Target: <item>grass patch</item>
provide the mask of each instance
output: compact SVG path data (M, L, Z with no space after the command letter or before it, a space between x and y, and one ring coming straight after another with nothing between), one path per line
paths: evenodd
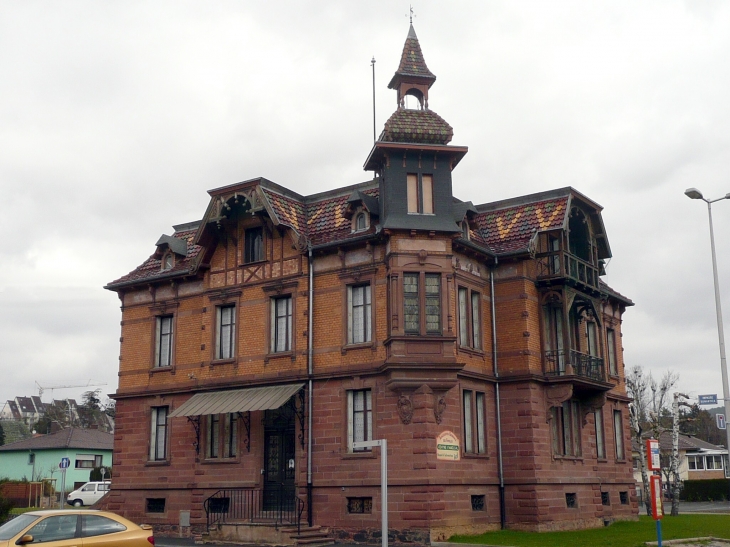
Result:
M532 547L643 547L646 541L657 541L655 520L641 515L638 522L628 521L618 521L607 527L586 530L557 532L522 532L507 530L492 532L474 536L454 536L448 541L455 542L501 546ZM730 540L730 515L685 514L674 517L665 517L662 522L662 536L663 540L711 536Z

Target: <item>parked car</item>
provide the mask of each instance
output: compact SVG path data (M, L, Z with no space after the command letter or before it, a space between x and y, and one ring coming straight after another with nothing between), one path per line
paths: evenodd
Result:
M93 481L85 484L80 488L69 493L67 497L67 503L76 507L80 507L86 505L92 505L108 492L110 487L110 481Z
M93 510L70 510L48 510L27 512L18 516L0 527L0 547L41 543L50 547L71 545L74 539L78 539L78 545L91 546L147 547L155 544L151 525L144 524L138 525L113 513Z

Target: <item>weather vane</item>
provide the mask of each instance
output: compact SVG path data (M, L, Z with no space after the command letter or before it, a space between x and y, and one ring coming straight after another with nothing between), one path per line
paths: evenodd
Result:
M412 23L414 15L414 11L412 5L409 5L409 18L411 26L412 24Z

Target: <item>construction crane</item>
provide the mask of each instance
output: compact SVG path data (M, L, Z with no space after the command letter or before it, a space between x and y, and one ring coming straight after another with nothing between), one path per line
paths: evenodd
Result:
M54 389L68 389L90 387L95 387L104 386L108 384L105 382L96 382L90 379L85 385L65 385L49 386L45 387L40 385L36 380L35 383L38 388L39 397L43 397L42 396L45 390L50 390L52 394Z

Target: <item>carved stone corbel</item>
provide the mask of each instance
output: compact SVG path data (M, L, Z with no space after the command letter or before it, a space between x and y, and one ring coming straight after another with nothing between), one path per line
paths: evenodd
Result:
M550 422L552 415L550 411L551 408L561 406L563 402L569 400L573 395L573 388L572 384L564 383L562 384L552 385L546 388L545 392L546 410L546 422Z
M413 404L411 400L410 396L401 393L398 399L397 406L397 411L402 423L406 425L410 423L412 419L413 415Z
M446 409L446 405L445 394L435 394L434 399L434 414L437 424L441 423L444 413Z
M583 426L587 425L587 416L591 413L601 408L606 404L607 398L605 393L600 393L600 394L585 400L582 403L581 409Z

